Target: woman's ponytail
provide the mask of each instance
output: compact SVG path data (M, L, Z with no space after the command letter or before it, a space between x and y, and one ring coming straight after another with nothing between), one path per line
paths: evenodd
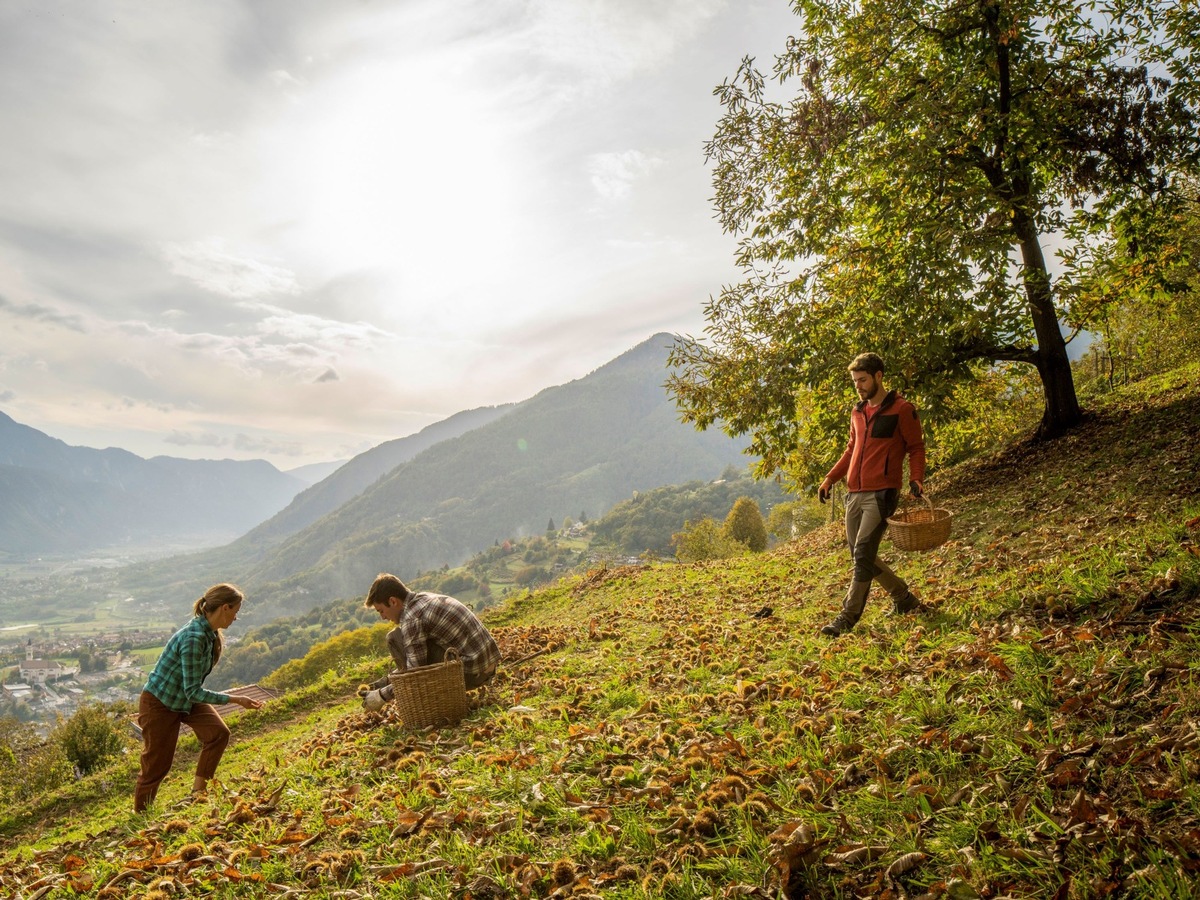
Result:
M193 608L194 616L206 615L224 606L240 603L244 600L244 595L239 588L231 584L223 583L210 587L201 598L196 601ZM215 665L220 658L223 647L223 637L218 630L214 644L213 663Z

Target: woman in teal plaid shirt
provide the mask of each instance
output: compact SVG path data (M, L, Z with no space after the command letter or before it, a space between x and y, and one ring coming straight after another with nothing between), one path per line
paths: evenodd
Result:
M134 798L135 812L141 812L151 803L172 764L181 725L187 723L202 744L193 787L193 794L200 794L213 776L229 740L230 731L213 705L234 703L248 709L261 708L261 701L205 690L203 682L219 658L224 644L220 632L234 622L245 595L230 583L211 586L195 604L193 619L170 638L148 679L139 700L139 721L144 744Z

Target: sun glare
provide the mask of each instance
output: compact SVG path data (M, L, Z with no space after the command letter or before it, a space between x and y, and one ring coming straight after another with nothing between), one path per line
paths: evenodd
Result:
M399 62L355 68L300 101L310 107L282 125L275 156L285 161L271 179L273 190L294 212L287 236L304 258L326 272L366 270L389 274L411 300L471 292L510 272L521 240L528 199L515 190L521 162L499 98L485 89L444 79L445 90L432 94L412 63Z

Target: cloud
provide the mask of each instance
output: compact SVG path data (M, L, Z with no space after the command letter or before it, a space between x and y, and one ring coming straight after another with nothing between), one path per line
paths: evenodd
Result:
M327 348L348 349L360 349L394 337L390 333L368 322L347 322L312 314L295 312L286 308L265 304L254 304L247 307L264 314L255 329L262 337L286 339L295 342L311 342Z
M586 165L589 178L598 195L605 201L620 201L630 196L637 181L645 177L663 164L663 159L649 156L637 150L593 154L588 159Z
M157 4L138 14L113 14L108 5L75 4L67 16L47 16L28 3L0 11L0 368L15 416L80 443L120 446L150 457L168 446L287 456L304 441L311 459L350 455L464 408L523 399L547 385L577 377L657 330L691 330L708 295L736 271L711 213L702 145L720 111L710 89L756 46L774 46L793 17L785 0L468 0L461 4L414 0L328 4L308 2Z
M244 432L223 435L215 431L193 431L173 430L162 439L165 443L179 447L216 449L225 448L241 453L288 457L293 458L302 456L308 451L300 441L288 441L273 437L250 435Z
M279 456L284 456L292 458L303 456L308 450L302 442L286 441L264 437L253 437L244 433L239 433L233 436L232 445L235 450L252 453Z
M81 333L85 332L82 318L78 315L65 313L48 306L33 303L23 304L15 304L0 295L0 310L8 313L13 316L39 322L54 324Z
M244 256L238 256L226 249L224 241L218 237L189 243L167 243L162 246L161 252L171 272L211 292L237 299L248 300L266 296L298 293L299 287L293 273L287 269Z
M162 438L163 442L172 445L184 447L219 447L228 445L228 440L213 432L188 432L177 430L173 430Z
M0 391L0 403L6 403L16 399L16 392L9 390Z
M218 131L216 132L197 132L192 135L191 140L195 145L206 151L231 149L236 147L237 141L236 135L228 131Z
M284 69L278 69L271 72L268 77L273 84L280 87L303 87L305 82Z
M640 0L577 0L568 4L557 0L533 0L530 6L533 16L533 48L549 60L582 73L590 80L601 83L629 77L637 72L666 65L680 46L686 45L724 5L724 0L657 0L653 4Z
M114 337L121 336L122 352L112 357L128 370L142 373L150 382L193 383L196 379L187 372L204 371L202 381L212 387L222 383L234 390L225 379L250 376L256 380L266 377L288 379L297 383L325 383L343 380L336 364L348 357L359 359L393 343L393 335L364 322L349 323L261 304L245 303L238 306L259 316L238 334L220 334L203 331L190 332L140 321L123 321L100 328Z

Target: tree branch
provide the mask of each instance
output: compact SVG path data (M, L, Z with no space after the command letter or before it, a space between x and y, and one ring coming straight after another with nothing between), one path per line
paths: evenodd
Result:
M976 359L982 359L998 362L1004 361L1026 363L1036 365L1038 358L1037 349L1012 344L1008 345L993 345L977 343L964 343L952 348L951 357L953 362L964 362Z

